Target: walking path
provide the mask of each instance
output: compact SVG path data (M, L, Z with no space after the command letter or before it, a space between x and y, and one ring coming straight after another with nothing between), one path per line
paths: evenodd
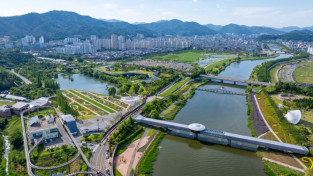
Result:
M259 104L257 100L255 94L254 96L259 113L260 111L261 116L263 119L263 120L270 131L275 137L279 142L283 142L282 141L276 134L272 129L270 125L269 125L267 121L264 117L262 112L259 106ZM292 157L305 169L307 168L299 159L294 156L294 154L291 154ZM288 165L290 169L291 168L295 168L295 167ZM282 163L277 161L276 161L277 164ZM301 172L304 172L303 168ZM287 165L288 164L284 164L283 166Z
M144 140L144 145L148 142L147 139L145 139L143 139L147 137L148 131L149 133L150 128L146 128L145 132L144 133L140 139L140 140L137 145L135 149L132 154L131 160L128 167L127 174L128 175L130 175L131 170L133 167L134 160L135 160L138 149L142 147L142 145L141 145L143 141Z
M27 84L32 84L32 82L25 77L15 72L14 69L11 69L11 72L20 78Z

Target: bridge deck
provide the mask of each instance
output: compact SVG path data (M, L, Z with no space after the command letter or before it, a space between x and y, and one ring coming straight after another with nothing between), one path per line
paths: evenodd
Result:
M235 78L233 78L218 76L210 74L206 74L208 75L200 75L200 77L203 77L211 79L217 79L221 80L230 81L244 83L257 85L266 86L270 85L274 85L273 83L263 82L258 81L246 80Z
M239 141L239 142L252 144L262 146L266 148L269 148L277 150L285 151L302 154L306 155L308 154L308 150L306 147L297 145L279 142L265 139L261 139L249 136L231 133L220 131L210 129L206 129L202 131L199 134L210 136L216 136L222 138L224 138L230 140ZM181 130L185 131L192 132L188 127L188 125L173 122L167 121L148 118L146 118L140 115L139 115L134 118L135 120L136 121L150 125L153 125L166 128Z

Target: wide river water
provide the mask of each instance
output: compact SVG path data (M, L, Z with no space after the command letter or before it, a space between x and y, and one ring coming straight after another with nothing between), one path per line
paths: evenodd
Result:
M89 91L104 95L108 95L108 88L111 87L110 85L106 83L95 79L84 75L82 74L75 74L71 75L72 79L72 80L62 77L61 74L59 74L57 79L56 80L60 85L60 89L62 90L71 89L75 89L80 90Z
M226 176L230 175L235 176L252 176L250 175L261 176L266 175L264 171L262 162L257 156L255 152L247 151L219 145L201 143L197 141L169 135L166 135L164 139L161 143L159 153L154 164L153 176L179 176L183 175L190 176ZM245 96L237 95L220 94L198 91L196 91L194 96L189 100L184 108L178 113L173 121L185 124L198 122L204 125L208 128L246 135L250 135L250 131L247 125L247 108ZM248 79L254 67L261 64L266 61L290 57L290 55L283 54L275 58L263 60L245 61L231 64L222 72L218 75L229 77L244 79ZM226 86L226 89L244 92L246 90L242 87ZM212 88L216 87L220 87L220 85L211 84L203 86Z

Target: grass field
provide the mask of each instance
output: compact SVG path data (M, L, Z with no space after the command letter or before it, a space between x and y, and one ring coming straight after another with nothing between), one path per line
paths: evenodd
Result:
M209 65L205 67L206 72L207 71L210 71L210 73L218 73L225 69L227 66L233 62L235 62L237 58L229 58L221 60L220 60Z
M196 51L189 51L181 52L176 54L172 53L164 55L157 55L150 58L151 59L167 61L173 61L178 62L191 63L199 61L204 58L206 58L211 54L215 54L209 51L200 51L194 50Z
M285 126L281 122L275 111L274 107L272 107L268 98L262 91L261 93L257 95L257 100L259 104L261 110L266 120L271 127L275 133L283 142L292 143L296 143L296 142L293 138L288 132L288 131Z
M171 87L165 91L161 94L158 96L165 97L169 95L174 91L180 87L189 80L190 80L190 77L186 77L184 78L180 81L176 83Z
M76 91L72 90L69 90L70 92L89 102L103 109L108 112L112 113L116 112L115 111L105 106L104 106L101 104L81 94Z
M7 105L11 105L16 104L14 102L8 101L0 101L0 106Z
M294 80L298 83L309 84L313 84L313 62L303 62L304 66L302 67L297 67L293 73Z
M107 71L107 69L105 68L99 68L99 70L106 72L110 74L129 74L133 73L140 74L149 75L151 77L156 77L152 74L155 72L143 70L138 70L122 71Z

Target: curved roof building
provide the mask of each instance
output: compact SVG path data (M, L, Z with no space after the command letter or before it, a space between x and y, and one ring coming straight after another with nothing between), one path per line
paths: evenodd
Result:
M293 111L288 111L286 115L285 116L285 117L290 123L295 124L299 123L299 122L301 119L301 111L299 110L291 110Z

